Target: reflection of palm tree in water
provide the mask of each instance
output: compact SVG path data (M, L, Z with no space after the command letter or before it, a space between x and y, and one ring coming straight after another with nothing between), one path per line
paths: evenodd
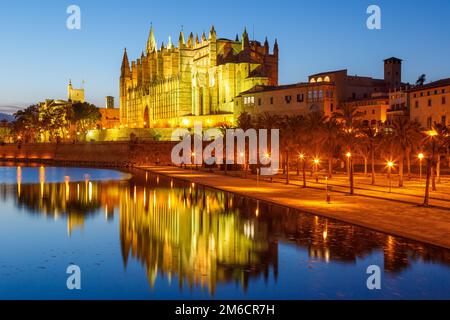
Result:
M15 195L18 207L25 207L30 214L43 215L47 217L55 219L66 216L69 236L74 228L81 228L84 226L85 218L94 215L101 208L102 204L98 196L101 192L98 188L97 184L86 185L84 182L78 183L63 184L59 183L45 184L29 184L21 185L20 193ZM15 189L11 189L11 192L15 192Z

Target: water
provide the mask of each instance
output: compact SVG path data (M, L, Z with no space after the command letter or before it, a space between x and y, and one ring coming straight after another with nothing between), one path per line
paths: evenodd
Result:
M133 176L115 171L94 169L0 167L0 261L0 299L450 299L450 251L391 236L327 219L263 203L227 193L140 172L131 172ZM66 286L68 265L77 264L82 270L82 291L69 291ZM382 271L382 291L368 291L366 268L371 265L379 265Z

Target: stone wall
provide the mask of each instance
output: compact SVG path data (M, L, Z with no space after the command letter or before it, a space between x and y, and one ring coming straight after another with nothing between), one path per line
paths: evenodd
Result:
M122 166L126 166L140 164L154 164L159 163L163 165L171 165L171 152L175 143L171 142L153 142L134 143L124 142L102 142L67 144L26 144L22 145L8 144L0 146L0 160L7 161L22 161L53 162L66 164Z

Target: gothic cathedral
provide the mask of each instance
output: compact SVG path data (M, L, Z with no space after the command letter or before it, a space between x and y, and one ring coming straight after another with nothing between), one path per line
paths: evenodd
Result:
M216 32L213 25L207 38L204 32L201 37L190 34L186 42L183 32L180 33L178 47L173 44L170 38L166 46L162 44L158 50L153 28L151 28L146 50L140 58L130 64L125 50L121 69L120 86L120 109L121 125L127 127L142 128L159 127L157 128L191 126L194 121L201 121L206 125L212 126L227 122L233 122L240 112L236 105L236 98L242 92L249 90L257 85L278 86L278 69L279 51L277 40L271 54L267 38L263 45L258 41L250 40L247 31L243 32L241 39L237 36L235 40L217 38Z

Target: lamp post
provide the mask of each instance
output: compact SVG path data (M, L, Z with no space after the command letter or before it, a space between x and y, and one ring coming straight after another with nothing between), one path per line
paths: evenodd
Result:
M350 194L353 195L354 193L354 182L353 171L352 156L351 152L348 152L346 155L346 156L348 160L348 168L349 178L350 190Z
M316 182L318 182L318 165L320 164L320 160L319 158L315 158L314 161L314 169Z
M424 157L425 157L423 153L420 153L418 156L419 161L420 165L420 176L419 180L422 181L422 164Z
M303 183L303 188L306 188L306 166L305 155L300 153L299 158L302 162L302 167Z
M432 151L431 155L427 159L427 171L426 184L425 189L424 206L429 206L430 182L430 181L432 174L432 170L434 170L434 163L436 143L435 138L438 134L435 130L432 130L427 133L432 143L431 142Z
M391 177L392 169L394 166L395 165L394 162L390 161L389 160L387 164L388 170L389 187L389 193L393 192L392 191L392 181Z

